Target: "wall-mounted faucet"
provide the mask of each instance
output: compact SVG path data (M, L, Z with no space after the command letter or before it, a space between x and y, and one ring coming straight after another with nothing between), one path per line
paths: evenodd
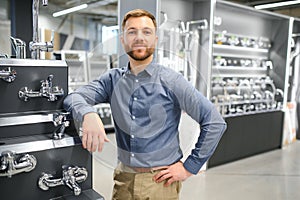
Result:
M56 101L58 97L60 97L64 95L64 90L58 86L52 86L52 83L53 75L49 75L47 79L48 80L42 80L41 83L41 87L39 91L34 91L31 89L26 88L28 87L24 87L19 90L19 98L24 101L28 101L30 98L43 97L48 99L48 101Z
M30 42L29 47L32 52L31 53L31 57L34 59L40 59L40 52L43 51L49 52L53 50L53 46L54 32L52 32L51 37L51 41L49 42L40 42L38 27L38 23L39 7L39 0L33 0L32 6L33 22L33 41ZM48 0L43 0L42 3L43 6L47 6L48 4Z
M53 139L58 140L63 138L64 136L64 134L65 128L69 126L69 122L66 118L69 113L57 113L53 114L53 122L55 127L57 127L53 134Z
M41 177L39 178L38 183L39 187L43 190L47 190L51 187L55 187L57 186L64 185L68 186L71 190L73 190L75 196L77 196L81 193L81 189L78 183L84 182L87 178L88 174L88 172L85 167L71 166L63 166L62 177L63 178L53 178L52 174L43 173Z
M1 153L0 173L0 177L2 176L6 176L10 178L12 177L12 175L18 174L24 172L28 172L32 171L35 167L37 163L37 161L35 157L31 155L27 154L24 155L20 157L18 156L14 153L10 151L6 151Z
M17 72L16 71L16 70L10 68L12 67L8 67L8 68L1 70L0 71L0 78L7 82L13 82L15 80Z

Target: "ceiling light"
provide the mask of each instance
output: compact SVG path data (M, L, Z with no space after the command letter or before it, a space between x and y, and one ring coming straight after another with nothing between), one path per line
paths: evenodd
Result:
M84 9L88 7L88 4L84 4L77 6L67 9L57 12L53 13L53 17L57 17L60 16L74 12Z
M293 1L286 1L274 3L265 4L254 6L256 10L257 9L265 9L279 7L291 5L298 4L300 3L300 0L295 0Z

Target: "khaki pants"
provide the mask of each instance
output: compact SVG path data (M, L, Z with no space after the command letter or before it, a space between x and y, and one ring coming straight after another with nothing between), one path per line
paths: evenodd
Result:
M154 182L152 179L155 174L159 172L159 170L150 172L142 173L137 173L125 171L117 167L114 172L114 180L115 184L113 190L113 195L112 199L115 200L179 200L179 194L181 187L181 182L177 181L178 182L173 182L170 186L166 187L164 186L164 182L158 183Z

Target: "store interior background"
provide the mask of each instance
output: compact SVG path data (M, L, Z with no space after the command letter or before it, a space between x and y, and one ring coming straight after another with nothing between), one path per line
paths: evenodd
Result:
M118 66L118 59L119 43L118 22L119 18L118 13L118 0L104 0L100 1L90 0L49 0L47 8L40 5L39 14L39 24L41 40L46 41L50 40L52 30L55 34L54 39L54 51L49 53L42 53L42 59L69 59L69 65L78 65L78 62L74 62L73 59L78 59L80 70L73 71L70 67L70 77L74 82L69 85L71 91L79 86L87 83L105 71L108 67L114 67ZM24 21L25 27L21 31L13 27L12 16L16 16L19 11L12 9L12 4L20 4L21 1L15 0L0 0L0 54L14 55L15 53L10 41L10 35L24 40L28 45L32 38L32 14L24 15ZM116 164L116 155L116 144L112 142L106 146L102 155L95 154L94 171L94 186L99 193L109 196L112 184L111 182L112 170ZM287 140L282 142L283 146L293 143L296 139L296 130L297 126L295 116L296 111L294 106L290 103L291 109L284 113L291 119L284 123L289 135L285 136ZM297 18L300 17L300 4L289 6L273 9L268 11ZM52 14L58 11L82 4L85 3L89 4L88 8L78 11L74 13L54 18ZM260 0L256 1L242 0L228 1L251 7L260 4L279 2L276 0ZM197 124L193 123L187 116L183 116L189 125L181 128L186 130L188 127L191 132L198 132ZM32 0L22 0L22 4L25 9L21 12L27 13L31 12ZM176 12L168 13L168 17L173 20L180 20L175 17L180 14ZM172 4L172 0L163 0L166 6ZM189 142L183 152L189 153L190 149ZM188 139L183 141L195 140L194 135L190 134ZM30 52L27 48L27 57L30 58ZM108 125L106 129L111 130L112 125ZM90 68L88 72L85 71L88 66ZM113 134L108 135L113 140ZM96 176L100 170L102 174ZM176 0L180 4L181 0ZM161 20L164 17L160 15ZM99 71L99 65L102 66ZM80 77L79 74L85 74Z
M47 8L40 5L39 16L39 28L42 30L55 31L56 34L61 34L65 37L72 37L72 40L77 39L79 44L75 44L72 46L68 41L68 45L64 46L56 41L54 44L54 50L78 50L91 51L103 42L104 43L109 39L117 36L116 27L118 23L118 0L102 0L98 1L92 0L49 0ZM0 42L1 40L0 52L10 55L12 52L9 37L12 33L11 26L11 20L12 14L11 5L19 2L15 0L0 0L0 12L1 26L0 31L1 35ZM268 10L270 11L294 17L300 17L300 6L298 5L287 6ZM86 3L90 6L85 9L66 15L54 18L52 14L59 11L83 4ZM233 2L252 7L256 5L277 2L279 0L258 0L254 1L244 0L233 0L227 2ZM31 0L24 0L21 4L28 5L23 8L31 11ZM29 13L24 17L24 21L31 20L31 14ZM31 27L24 27L25 32L30 32ZM28 39L21 35L20 38L26 41ZM118 46L116 45L115 49L110 51L117 51ZM50 39L50 35L43 39ZM173 0L164 0L164 2L171 1ZM172 13L167 13L171 16L172 16ZM174 17L174 20L179 20Z

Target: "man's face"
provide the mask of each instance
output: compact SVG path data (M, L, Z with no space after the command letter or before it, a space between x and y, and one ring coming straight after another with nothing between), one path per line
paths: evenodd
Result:
M142 61L148 58L153 54L157 40L157 38L154 25L151 19L145 16L141 17L132 17L127 20L124 27L124 32L122 36L121 37L121 41L124 49L129 56L133 59L138 61Z

